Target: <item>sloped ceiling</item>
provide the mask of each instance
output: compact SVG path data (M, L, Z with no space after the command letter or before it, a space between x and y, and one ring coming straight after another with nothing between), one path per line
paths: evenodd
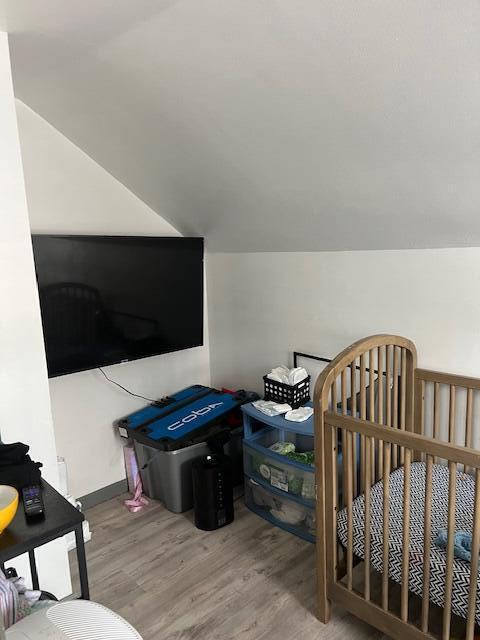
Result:
M16 95L60 131L183 233L206 235L210 251L306 251L348 249L412 248L480 245L480 2L474 0L257 0L31 0L0 0L0 27L10 32Z

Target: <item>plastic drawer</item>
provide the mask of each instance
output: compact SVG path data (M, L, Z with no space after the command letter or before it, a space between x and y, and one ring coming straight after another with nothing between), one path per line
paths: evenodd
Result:
M244 473L263 485L270 486L283 492L302 498L307 505L313 508L315 500L315 470L312 465L304 464L291 459L286 456L271 451L269 447L278 441L291 442L295 445L297 452L312 451L314 446L313 436L305 435L269 428L253 435L248 440L244 440Z
M251 478L245 476L245 503L250 510L275 525L308 541L315 542L315 510L301 502L290 497L278 490L264 487Z

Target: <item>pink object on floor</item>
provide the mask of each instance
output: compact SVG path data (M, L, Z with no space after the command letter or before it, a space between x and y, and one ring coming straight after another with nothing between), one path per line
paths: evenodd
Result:
M139 511L150 502L148 500L143 494L143 487L133 445L126 445L124 448L124 457L128 483L129 490L133 495L132 499L125 500L124 505L130 512L134 513Z
M140 511L144 506L148 505L149 501L143 494L143 488L141 479L139 474L137 471L137 483L136 487L135 492L132 499L125 500L124 504L130 512L134 513Z

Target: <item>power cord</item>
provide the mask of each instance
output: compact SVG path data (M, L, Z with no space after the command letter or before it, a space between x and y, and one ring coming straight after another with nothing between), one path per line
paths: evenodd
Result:
M121 389L128 394L135 397L140 398L152 403L156 403L157 401L155 400L133 392L129 390L117 382L108 377L101 367L98 367L98 369L106 379L106 380L115 385Z

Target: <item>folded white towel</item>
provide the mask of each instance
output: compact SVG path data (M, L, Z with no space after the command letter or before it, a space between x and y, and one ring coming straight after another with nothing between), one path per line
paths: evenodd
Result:
M252 403L254 407L263 413L269 416L276 416L284 414L293 409L289 404L279 404L272 401L259 400Z
M310 418L314 411L312 407L301 407L290 411L286 413L285 418L286 420L298 422L302 422Z
M275 381L293 386L304 379L308 377L308 374L304 367L300 367L289 369L286 366L282 365L272 369L267 375L267 378L271 379Z
M289 384L294 385L300 382L309 376L305 368L301 367L297 367L297 368L292 369L289 374L289 380L290 380Z
M288 384L290 370L282 365L277 367L273 368L267 376L268 378L278 382Z

